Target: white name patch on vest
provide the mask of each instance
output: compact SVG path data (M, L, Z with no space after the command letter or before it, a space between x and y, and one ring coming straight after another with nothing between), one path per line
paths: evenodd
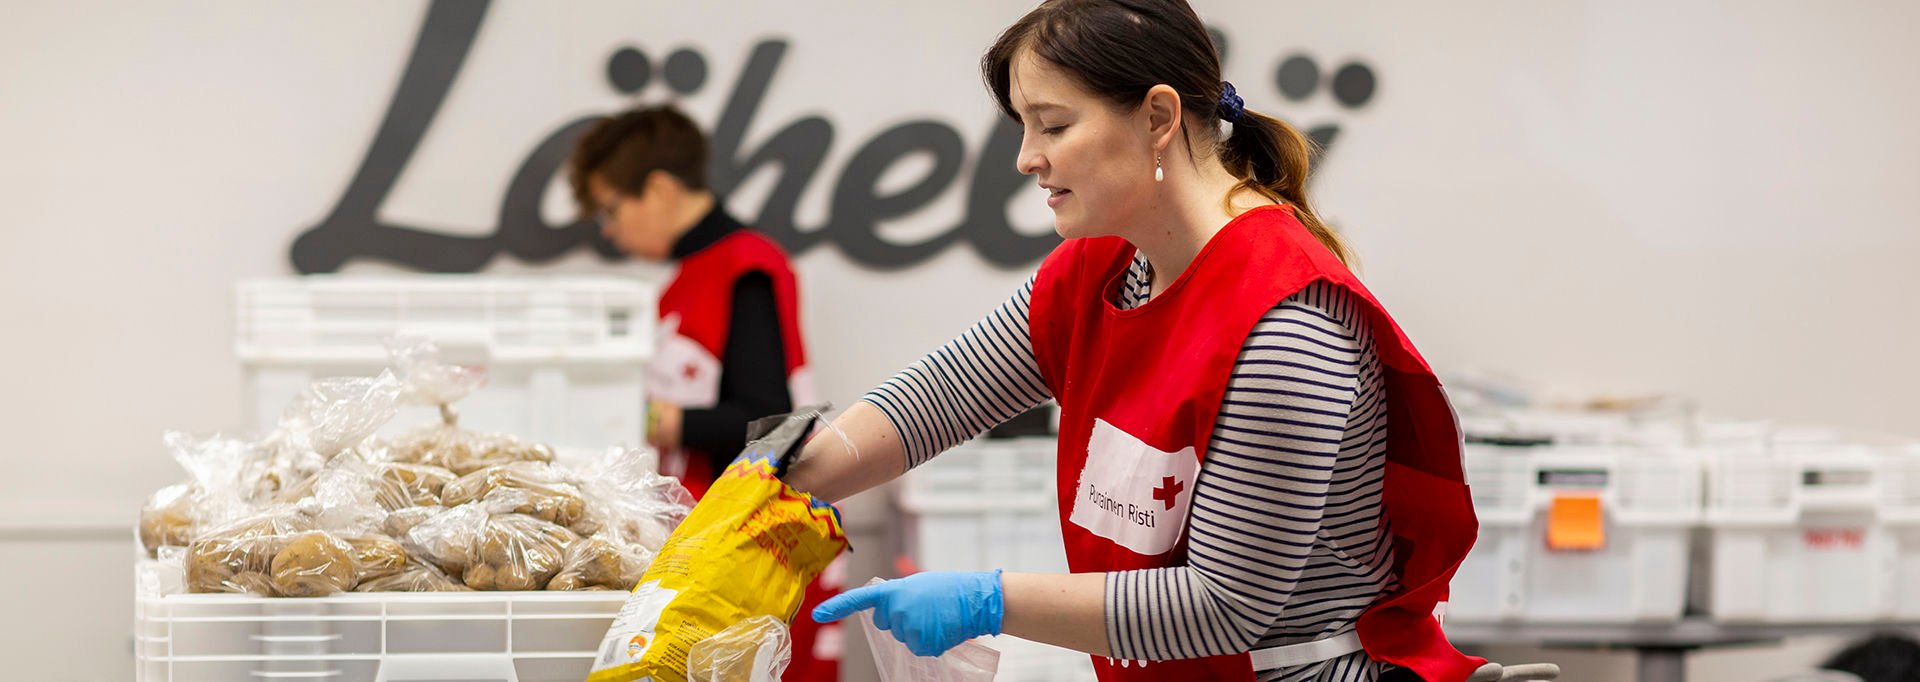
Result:
M1087 531L1143 555L1160 555L1174 548L1184 529L1200 464L1193 446L1172 453L1158 450L1103 420L1095 418L1089 442L1087 460L1081 473L1069 520Z
M678 333L680 318L678 313L670 313L662 320L658 330L656 353L647 370L647 388L652 398L663 400L691 409L711 407L717 403L721 370L720 361L697 342Z

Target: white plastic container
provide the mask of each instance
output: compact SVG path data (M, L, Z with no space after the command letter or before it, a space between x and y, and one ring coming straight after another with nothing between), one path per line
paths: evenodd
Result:
M1480 524L1479 540L1454 577L1446 615L1451 622L1522 621L1548 623L1650 623L1679 621L1685 607L1689 529L1699 521L1701 468L1696 458L1675 451L1620 447L1506 447L1469 445L1466 452L1466 470ZM1596 549L1565 550L1550 548L1547 539L1549 510L1557 496L1598 496L1603 519L1604 543Z
M1771 451L1731 450L1711 454L1706 519L1712 538L1709 610L1718 621L1791 623L1911 620L1920 617L1920 455L1910 450L1900 454L1834 440L1801 438L1776 441Z
M372 376L389 364L383 341L396 334L422 335L435 341L449 361L487 365L488 385L457 405L462 427L503 432L562 447L595 448L641 444L644 426L644 366L653 348L655 291L642 281L616 278L508 278L489 276L448 275L387 278L320 276L252 281L237 285L236 353L242 364L249 396L247 422L260 433L270 430L286 406L314 379L332 376ZM436 412L414 407L394 418L387 434L439 419Z
M326 680L336 682L398 682L420 680L480 680L514 682L578 682L586 677L603 636L626 597L624 592L349 593L324 598L282 599L233 594L158 594L150 588L136 593L135 672L137 682L258 682L262 680Z
M919 569L931 571L968 571L1000 569L1030 572L1068 572L1057 510L1054 439L1044 438L978 439L957 447L910 471L896 488L897 503L905 515L905 546Z

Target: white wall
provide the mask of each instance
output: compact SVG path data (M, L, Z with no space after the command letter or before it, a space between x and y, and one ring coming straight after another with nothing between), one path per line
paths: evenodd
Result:
M1229 74L1252 108L1343 128L1316 185L1321 210L1357 244L1367 279L1442 372L1493 368L1566 393L1671 391L1695 397L1717 413L1913 433L1920 359L1904 351L1920 333L1910 293L1920 289L1914 187L1920 184L1920 83L1909 75L1920 6L1901 2L1200 2L1201 14L1230 37ZM0 468L0 535L43 538L48 527L92 529L93 541L11 543L4 558L62 567L0 573L0 656L23 678L90 680L129 678L124 529L145 493L180 476L157 444L161 429L237 429L243 402L231 349L231 283L241 278L286 274L289 241L332 207L378 126L424 13L421 3L66 2L9 7L0 28L0 307L13 322L0 347L14 389L0 395L0 416L12 436ZM801 225L819 225L845 159L882 129L912 117L941 120L962 133L972 165L993 117L975 71L978 54L1027 3L684 3L496 4L435 123L381 211L384 218L457 233L488 233L506 181L531 147L568 120L631 103L606 83L607 55L633 44L659 64L671 50L692 46L709 59L708 85L683 103L703 122L713 122L754 42L781 35L793 42L747 145L806 114L829 117L838 134L800 209ZM827 247L800 258L809 340L822 390L840 405L984 313L1027 275L988 267L963 245L904 272L866 271ZM1296 51L1318 58L1324 74L1357 57L1379 76L1378 94L1359 111L1342 110L1325 92L1300 105L1279 96L1272 71ZM888 236L910 242L959 221L963 181L925 210L889 227ZM626 272L657 276L658 270L603 265L579 253L554 266L495 261L489 272ZM1761 650L1696 679L1754 680L1780 668ZM1047 215L1032 192L1012 214L1026 229L1045 230ZM734 196L734 208L752 215L766 182ZM893 178L904 185L922 172L909 161ZM557 220L566 206L557 188L547 204ZM354 264L348 273L391 272L386 266Z

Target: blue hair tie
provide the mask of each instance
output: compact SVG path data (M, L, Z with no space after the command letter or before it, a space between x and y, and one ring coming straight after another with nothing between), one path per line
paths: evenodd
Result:
M1244 116L1244 100L1237 93L1235 88L1230 82L1222 81L1223 90L1217 108L1220 118L1228 122L1237 122Z

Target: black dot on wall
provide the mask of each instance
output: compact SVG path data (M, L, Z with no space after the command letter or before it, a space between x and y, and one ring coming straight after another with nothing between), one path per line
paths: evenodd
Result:
M1335 74L1332 86L1335 98L1349 108L1357 108L1368 102L1375 93L1376 83L1374 74L1367 66L1357 63L1350 63L1339 69Z
M707 63L701 55L689 49L683 49L673 52L667 59L663 68L663 75L669 87L680 94L691 94L701 88L708 75Z
M615 89L626 94L633 94L645 88L651 78L651 65L645 54L632 47L624 47L614 53L609 59L607 66L607 78Z
M1294 55L1283 61L1276 73L1277 87L1286 98L1297 101L1305 99L1318 87L1320 76L1319 67L1312 59L1303 55Z

